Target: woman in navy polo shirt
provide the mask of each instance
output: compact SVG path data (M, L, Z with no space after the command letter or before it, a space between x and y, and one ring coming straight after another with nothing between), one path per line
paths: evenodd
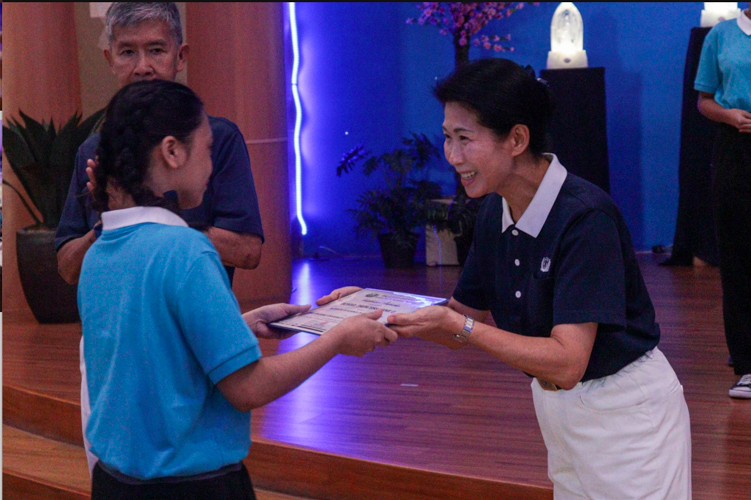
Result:
M700 94L698 104L700 112L710 119L721 124L715 148L713 162L713 193L723 294L723 310L726 339L736 375L741 378L729 389L729 396L736 398L751 399L751 9L747 9L738 18L719 23L708 33L704 42L695 85Z
M444 106L445 156L460 175L469 197L487 196L478 216L473 245L449 307L433 306L408 315L393 315L387 319L401 336L416 335L456 349L470 343L534 377L532 387L536 413L548 451L549 471L556 499L611 498L687 499L691 497L691 444L689 416L681 385L666 358L657 348L660 332L649 296L641 275L624 219L611 198L595 186L567 172L554 155L543 152L546 127L553 110L548 88L510 60L485 59L465 65L437 85L434 93ZM483 323L489 311L498 328Z

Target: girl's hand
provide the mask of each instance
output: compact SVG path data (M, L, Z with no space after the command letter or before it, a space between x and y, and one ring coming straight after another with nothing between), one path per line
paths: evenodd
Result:
M445 306L430 306L418 310L410 314L396 314L389 316L387 320L389 327L403 337L409 337L416 336L443 345L452 349L463 348L466 344L454 340L454 335L462 331L465 319L463 315Z
M333 290L332 292L325 296L318 299L316 303L319 307L342 297L355 293L363 289L355 286L348 286Z
M268 324L285 318L294 314L305 312L310 309L311 305L295 305L280 303L261 307L250 311L242 315L246 323L257 337L267 339L286 339L297 332L275 328L267 326Z
M383 310L378 310L348 318L347 318L323 335L338 337L339 346L338 350L339 354L349 355L361 357L367 353L375 350L376 346L385 347L398 339L398 335L382 323L376 321L383 315Z

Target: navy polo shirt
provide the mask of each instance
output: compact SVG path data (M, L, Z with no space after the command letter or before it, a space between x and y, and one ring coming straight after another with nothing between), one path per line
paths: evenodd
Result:
M258 202L247 149L243 136L236 125L227 119L209 116L209 121L213 136L212 155L213 171L201 206L180 212L180 216L193 227L203 228L211 226L235 232L257 234L263 239L263 232ZM95 158L100 134L94 134L85 141L78 150L75 162L75 170L72 177L62 215L55 237L56 251L69 241L84 235L99 221L99 214L90 207L91 198L86 185L88 178L85 171L87 160ZM225 266L231 283L235 268Z
M533 337L549 337L554 325L598 322L597 334L583 381L607 376L615 373L657 345L660 334L653 307L636 260L629 232L622 216L612 199L598 187L566 171L554 155L545 155L552 162L531 203L517 223L513 221L506 201L497 194L489 194L482 204L477 220L473 244L453 296L455 300L474 309L490 311L498 327L509 332Z

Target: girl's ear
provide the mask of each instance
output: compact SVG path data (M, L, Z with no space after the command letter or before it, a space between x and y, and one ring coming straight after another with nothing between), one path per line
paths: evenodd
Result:
M159 152L168 168L177 169L184 165L187 156L187 151L184 144L178 140L173 136L167 136L160 141Z

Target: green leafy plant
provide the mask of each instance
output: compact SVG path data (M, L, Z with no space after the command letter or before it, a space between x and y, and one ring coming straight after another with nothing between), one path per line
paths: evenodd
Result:
M371 189L363 193L357 198L358 208L348 210L356 220L355 230L358 237L369 235L375 237L381 234L390 234L393 240L399 247L406 248L414 247L419 236L419 230L426 225L435 211L437 203L433 201L441 196L441 188L436 182L425 180L416 180L410 175L427 168L431 160L438 157L438 150L425 135L414 133L402 139L403 147L375 156L361 144L344 154L336 169L337 176L354 171L361 163L364 175L369 176L379 171L385 181L386 187Z
M3 148L10 166L31 201L23 197L18 188L4 180L1 182L19 195L20 199L34 220L35 227L52 229L58 226L62 213L70 182L74 170L75 156L79 147L88 137L105 111L101 109L82 122L82 114L75 113L61 128L56 128L52 120L40 123L19 111L22 123L10 118L8 127L3 126ZM39 217L32 208L32 205L37 209Z
M428 224L435 226L438 231L447 230L451 231L455 239L467 239L471 240L473 235L476 217L479 210L480 204L483 198L474 199L469 197L465 194L459 194L454 197L449 204L439 204L434 207L431 212Z
M447 230L451 232L457 247L457 255L460 265L464 265L473 239L477 215L484 197L478 198L470 198L464 193L459 193L448 203L436 204L432 210L428 222L428 226L434 226L437 231Z

